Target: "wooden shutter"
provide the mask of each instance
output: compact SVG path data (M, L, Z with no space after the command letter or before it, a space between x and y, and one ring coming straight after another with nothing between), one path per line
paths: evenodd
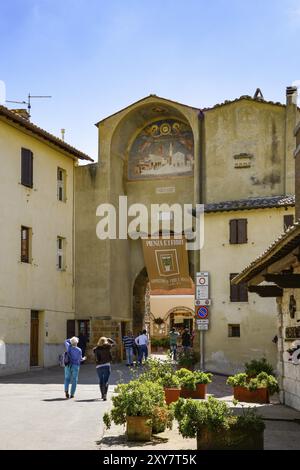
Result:
M21 150L21 184L28 187L33 187L33 154L30 150L23 148Z
M29 228L21 226L21 262L28 263L29 263L30 259L29 248L29 242L30 232Z
M237 220L235 219L231 220L230 221L230 244L236 244L237 242Z
M239 288L237 285L233 285L232 286L231 281L238 273L231 273L230 276L230 301L233 302L238 302L239 300Z
M237 222L237 243L241 244L243 243L247 243L248 239L247 238L247 226L248 222L247 219L238 219Z
M245 283L243 283L238 286L239 288L239 301L242 302L248 302L248 291L247 284Z
M284 215L284 231L285 231L294 224L294 217L291 213L291 215Z
M67 320L67 339L71 338L71 337L75 336L75 320Z

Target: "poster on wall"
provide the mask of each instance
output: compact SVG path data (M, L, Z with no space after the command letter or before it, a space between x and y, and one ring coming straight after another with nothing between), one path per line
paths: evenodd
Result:
M138 135L134 141L129 152L128 165L128 180L137 180L151 178L161 178L173 176L192 176L194 164L194 145L193 134L191 128L183 122L169 119L165 120L157 121L145 127Z
M189 275L188 252L185 247L186 241L184 238L180 239L176 239L172 238L168 239L142 239L144 258L146 267L148 274L150 285L152 290L160 289L169 290L181 288L191 288L191 280Z

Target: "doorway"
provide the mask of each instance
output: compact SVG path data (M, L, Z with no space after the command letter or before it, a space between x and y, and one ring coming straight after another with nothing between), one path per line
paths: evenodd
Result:
M31 367L35 367L39 365L39 312L32 309L31 314L31 319L30 340L30 365Z

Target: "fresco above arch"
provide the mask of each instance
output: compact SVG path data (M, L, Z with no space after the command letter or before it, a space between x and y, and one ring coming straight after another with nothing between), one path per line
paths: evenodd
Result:
M129 152L128 165L128 180L135 180L159 178L179 176L192 176L194 164L194 142L192 130L188 125L180 121L169 119L165 120L156 121L145 127L138 135L134 141Z

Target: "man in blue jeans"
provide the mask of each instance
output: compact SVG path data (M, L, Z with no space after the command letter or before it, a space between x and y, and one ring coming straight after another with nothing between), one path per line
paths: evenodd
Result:
M148 338L146 330L143 330L141 335L138 336L135 340L135 342L138 347L139 354L138 357L138 363L141 365L144 357L146 361L148 357Z
M79 376L80 364L87 358L83 358L81 349L77 347L79 340L76 336L66 340L65 345L68 354L69 360L69 364L65 366L64 371L65 369L65 379L64 383L65 395L67 399L74 398ZM71 397L69 391L69 387L71 383Z

